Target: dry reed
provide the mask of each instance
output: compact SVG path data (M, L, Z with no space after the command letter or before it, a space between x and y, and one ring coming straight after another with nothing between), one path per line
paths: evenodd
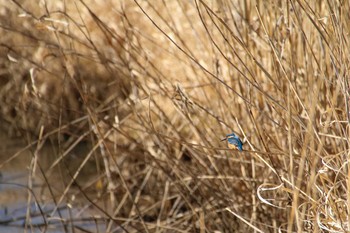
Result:
M171 1L109 1L98 3L89 0L69 1L41 1L37 6L31 1L1 0L0 18L0 69L0 86L1 118L10 124L11 133L26 136L30 147L51 139L59 148L58 156L52 165L69 171L70 177L64 184L62 192L51 196L57 206L68 201L72 192L84 197L96 208L108 224L108 232L118 232L113 226L128 232L350 232L349 168L349 81L348 66L349 4L345 1ZM232 131L246 139L243 152L230 150L219 140ZM74 169L64 162L70 151L80 143L87 143L91 148L87 153L79 155L80 163ZM88 162L94 161L96 167L90 170L96 178L85 187L76 180Z

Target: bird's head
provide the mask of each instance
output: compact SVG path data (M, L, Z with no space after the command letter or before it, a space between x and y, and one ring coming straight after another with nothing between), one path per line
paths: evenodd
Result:
M234 138L239 139L238 136L233 133L227 135L225 135L227 136L220 141L222 141L226 140L230 138Z

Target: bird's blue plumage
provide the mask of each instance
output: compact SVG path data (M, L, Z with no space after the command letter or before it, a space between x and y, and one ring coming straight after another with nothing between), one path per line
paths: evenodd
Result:
M226 137L227 140L230 148L234 148L239 150L242 151L243 151L243 144L239 137L233 133L229 134Z

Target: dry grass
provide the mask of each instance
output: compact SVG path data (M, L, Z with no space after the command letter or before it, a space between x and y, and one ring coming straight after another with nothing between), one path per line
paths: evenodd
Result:
M80 186L76 179L89 161L96 161L96 168L92 171L97 178L89 189L99 189L99 195L92 195L88 189L81 189L81 193L91 204L98 205L102 218L121 227L126 232L313 232L350 232L349 168L350 124L349 111L349 3L329 1L283 1L178 1L109 1L98 4L93 1L41 1L38 6L29 1L2 0L0 27L0 84L1 118L10 123L10 133L24 135L33 146L49 139L57 144L60 157L52 164L70 171L71 177L65 184L63 193L52 196L58 206L69 199L74 186ZM78 167L72 170L60 159L81 141L92 146L88 153L79 155L81 161ZM229 150L220 139L233 131L246 140L243 152Z

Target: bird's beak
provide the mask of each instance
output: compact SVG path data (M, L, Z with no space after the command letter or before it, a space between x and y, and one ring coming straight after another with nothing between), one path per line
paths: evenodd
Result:
M220 140L223 141L224 141L228 138L226 137L222 139Z

